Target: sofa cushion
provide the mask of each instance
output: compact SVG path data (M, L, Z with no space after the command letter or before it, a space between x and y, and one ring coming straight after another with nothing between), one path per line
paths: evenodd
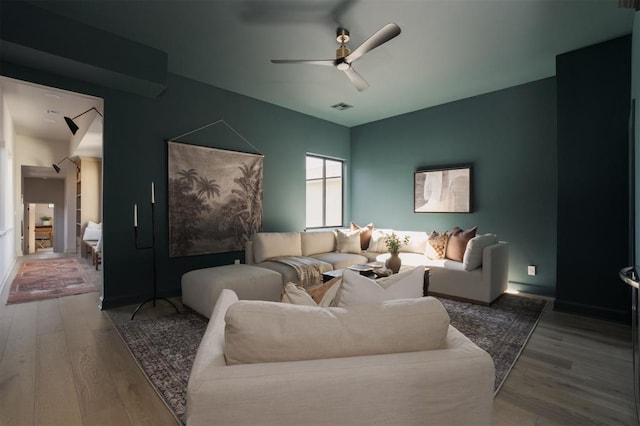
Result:
M301 232L301 244L302 256L309 256L321 253L335 252L336 248L336 237L334 231L320 231L316 232Z
M354 253L356 254L362 252L361 248L360 231L345 231L338 230L336 233L336 241L337 251L340 253Z
M239 364L293 361L432 350L444 347L449 324L449 316L440 302L432 297L421 298L398 300L375 304L355 306L348 308L324 308L263 301L239 301L228 308L225 318L225 357L228 365Z
M441 234L434 230L428 236L425 254L429 259L436 260L444 259L445 257L446 248L449 237L448 233L446 231L442 234Z
M453 228L449 237L447 244L445 257L448 259L454 260L462 263L467 244L469 240L476 236L477 226L467 230L463 230L457 226Z
M369 224L363 227L362 227L352 222L350 224L350 231L356 231L356 230L360 232L361 248L363 251L368 249L370 243L372 232L374 227L373 223L369 223Z
M380 283L348 269L345 270L342 277L342 283L335 299L335 304L340 307L344 307L365 304L371 304L380 303L387 300L410 298L418 298L423 296L424 267L419 266L409 270L381 280ZM384 287L381 283L385 283Z
M343 269L355 264L367 263L370 260L362 254L348 253L343 253L333 252L331 253L323 253L311 256L311 257L333 265L333 269Z
M476 269L482 265L483 253L484 248L497 243L498 239L496 235L488 233L489 234L480 235L473 238L468 242L464 253L463 260L464 270L469 271Z
M254 254L254 259L255 263L260 263L272 258L286 256L302 256L301 236L299 232L282 233L270 232L257 233L253 236Z

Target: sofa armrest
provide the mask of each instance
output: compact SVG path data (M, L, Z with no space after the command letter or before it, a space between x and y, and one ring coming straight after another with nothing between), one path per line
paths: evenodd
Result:
M198 349L190 374L188 385L190 387L202 375L213 366L222 366L226 365L224 357L225 317L228 308L239 300L235 292L229 289L223 289L218 297L201 342L200 346L203 350Z
M483 253L482 272L483 276L482 279L485 284L489 286L490 292L490 300L493 301L507 290L508 286L509 258L509 244L502 241L498 243L484 248Z

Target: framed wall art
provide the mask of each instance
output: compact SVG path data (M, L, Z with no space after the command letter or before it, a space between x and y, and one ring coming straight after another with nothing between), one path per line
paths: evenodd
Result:
M263 172L263 156L259 155L186 144L168 141L168 173L169 243L169 257L175 257L245 250L244 245L253 234L262 230Z
M445 167L422 170L414 172L414 213L471 213L471 182L472 170L471 166L460 166L458 167Z

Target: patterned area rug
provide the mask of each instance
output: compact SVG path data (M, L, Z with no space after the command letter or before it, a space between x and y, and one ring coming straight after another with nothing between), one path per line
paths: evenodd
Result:
M88 262L84 262L75 256L63 256L44 259L32 259L22 260L18 271L11 285L7 304L20 303L99 291L100 285L93 271L93 267Z
M546 301L508 294L504 295L489 307L455 301L443 298L439 298L449 313L452 325L464 334L477 345L489 353L494 361L496 379L494 388L497 393L534 330L546 305Z
M190 372L198 347L207 325L204 318L187 310L180 314L173 313L158 317L129 320L131 311L107 311L124 341L151 383L170 409L181 423L185 425L186 389ZM546 304L544 300L533 299L505 294L490 307L481 306L445 299L440 299L450 315L452 324L493 357L496 370L495 393L498 391L534 329Z

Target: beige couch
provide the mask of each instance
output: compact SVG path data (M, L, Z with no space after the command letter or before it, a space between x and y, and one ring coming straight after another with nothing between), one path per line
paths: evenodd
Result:
M509 252L507 243L498 241L496 236L492 234L479 235L468 243L463 263L447 259L439 260L429 259L426 254L428 236L427 232L395 231L400 237L409 236L409 243L401 248L400 256L404 265L415 266L422 265L431 268L429 284L429 294L440 295L483 304L490 304L507 290L508 279ZM360 246L347 243L339 244L337 231L275 233L258 233L245 245L245 263L273 270L283 275L283 284L298 281L296 271L276 260L283 256L294 256L311 258L320 263L325 270L340 269L351 265L377 261L384 262L389 255L384 244L384 235L394 231L390 229L374 230L372 238L367 250L363 251Z
M492 423L494 370L492 358L449 324L449 318L441 304L434 298L408 299L386 302L382 305L362 305L357 308L322 308L261 301L239 301L233 290L224 289L218 299L194 362L187 389L187 425L414 425L423 424L488 425Z

